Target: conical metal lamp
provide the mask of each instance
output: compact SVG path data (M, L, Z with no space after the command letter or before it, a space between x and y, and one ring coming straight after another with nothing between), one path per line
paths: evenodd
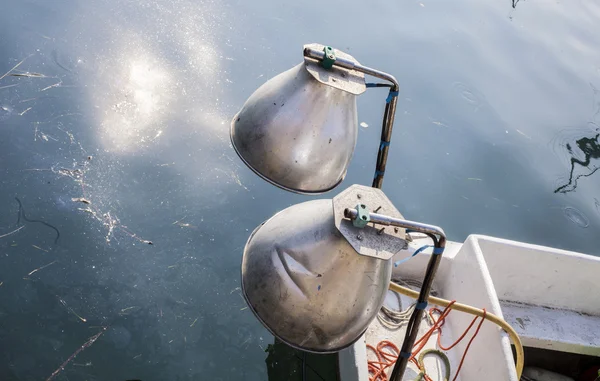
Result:
M234 148L242 160L255 172L266 180L284 189L299 193L321 193L332 189L344 179L356 144L358 130L356 96L365 91L364 74L348 69L338 67L324 68L319 61L305 57L303 63L271 79L254 92L233 119L231 126L231 140ZM349 61L354 58L336 50L335 54ZM324 45L312 44L305 46L324 49Z
M364 332L383 304L391 276L392 266L391 257L405 247L404 230L389 229L388 233L380 234L380 229L369 226L360 229L353 226L351 221L344 218L344 209L356 205L357 201L380 206L380 210L395 216L401 216L379 189L354 185L333 199L317 200L297 204L278 213L257 228L250 237L244 250L242 262L242 287L244 296L250 308L256 316L272 334L290 346L307 351L323 353L336 352L354 343Z

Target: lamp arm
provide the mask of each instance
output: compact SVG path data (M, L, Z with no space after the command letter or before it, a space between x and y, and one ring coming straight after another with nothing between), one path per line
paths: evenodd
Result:
M381 141L379 147L374 178L373 180L372 187L381 189L385 171L395 115L399 88L399 83L393 75L374 69L337 56L332 66L336 66L360 72L392 83L386 103L382 125ZM325 57L325 52L308 47L304 49L304 56L316 60L323 61Z
M435 275L439 266L446 243L446 236L442 228L435 226L412 221L395 218L375 213L369 213L369 217L368 221L376 224L399 227L416 232L425 233L433 239L435 250L429 261L422 286L417 301L416 307L411 316L407 325L404 341L397 360L390 377L390 381L401 381L406 369L409 360L412 355L412 349L417 338L420 324L423 318ZM353 220L358 217L358 210L347 208L344 212L345 217Z

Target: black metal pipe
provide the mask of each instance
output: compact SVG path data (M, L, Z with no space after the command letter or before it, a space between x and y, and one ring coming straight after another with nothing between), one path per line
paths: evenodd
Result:
M412 221L395 218L380 214L374 213L369 213L370 222L381 225L401 227L417 232L424 233L431 237L434 243L434 247L442 252L433 254L429 260L423 283L417 301L417 305L427 303L436 273L442 258L443 251L446 245L446 237L444 231L439 227ZM401 381L405 372L413 347L418 335L419 327L425 313L425 308L415 308L408 322L405 337L400 351L400 355L397 360L390 377L390 381ZM355 209L346 208L344 212L345 217L353 220L357 218L359 212ZM435 237L439 235L439 239Z
M413 346L417 338L419 327L425 313L425 309L415 309L412 314L408 323L404 341L399 354L408 354L403 356L399 356L393 369L390 377L390 381L401 381L405 372ZM424 280L416 303L426 303L432 288L434 278L442 258L442 253L438 254L433 254L430 259L427 268ZM443 250L445 248L446 240L445 236L441 234L439 241L434 243L435 247Z

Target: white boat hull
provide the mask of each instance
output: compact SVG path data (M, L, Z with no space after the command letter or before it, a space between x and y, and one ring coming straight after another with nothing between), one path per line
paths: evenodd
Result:
M600 297L597 293L600 288L600 258L573 252L479 235L470 235L464 243L449 243L438 271L435 284L440 297L483 308L507 320L519 334L525 346L586 355L600 356ZM471 345L458 379L467 380L512 381L517 379L509 338L505 332L487 321ZM387 339L401 346L404 330L391 331L375 320L364 335L354 346L340 353L340 373L342 381L368 381L366 344L376 345L380 340ZM430 255L420 254L394 269L394 277L402 279L422 279ZM442 343L446 345L454 341L453 333L462 333L471 321L472 316L453 310L444 326ZM448 353L453 376L468 340L464 340ZM404 258L427 241L415 240L410 246L408 252L400 253L397 257ZM417 372L415 368L407 371L405 379L413 379ZM434 337L428 347L435 347ZM423 332L429 327L424 323Z

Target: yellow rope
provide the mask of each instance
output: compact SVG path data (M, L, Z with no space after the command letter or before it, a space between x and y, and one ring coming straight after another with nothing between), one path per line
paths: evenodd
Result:
M516 349L516 367L517 379L520 379L523 370L524 362L524 350L520 338L516 332L506 321L491 313L486 311L485 319L490 321L499 326L507 332L511 339ZM456 302L449 307L453 310L464 312L481 317L485 316L483 310L467 305ZM399 285L391 281L389 288L394 291L412 298L417 299L419 295L419 292L413 290ZM439 306L446 307L450 304L450 301L429 295L428 302Z

